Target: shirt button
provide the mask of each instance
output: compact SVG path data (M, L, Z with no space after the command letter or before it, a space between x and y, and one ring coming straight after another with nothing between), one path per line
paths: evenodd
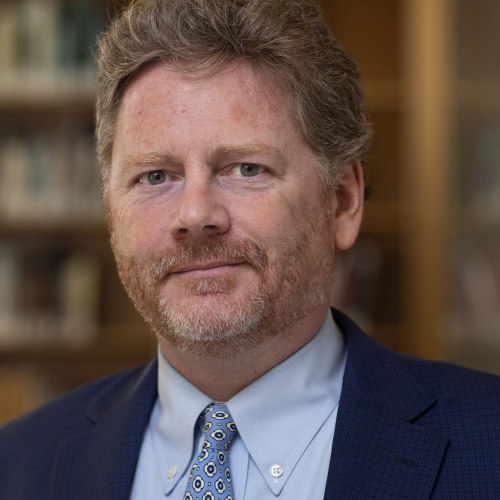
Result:
M175 465L171 467L170 467L167 472L167 478L170 479L171 479L176 475L177 471L177 467Z
M274 464L270 469L271 475L276 478L278 478L283 474L283 470L281 466Z

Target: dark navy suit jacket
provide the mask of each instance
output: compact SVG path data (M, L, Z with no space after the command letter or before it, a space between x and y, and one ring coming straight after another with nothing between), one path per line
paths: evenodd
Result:
M500 499L500 378L444 363L427 361L396 354L377 344L341 313L334 311L335 320L345 334L348 347L348 355L339 407L326 489L324 498L333 500L356 499L439 499L460 500ZM157 396L157 364L154 360L148 365L89 384L7 425L0 430L0 500L127 500L145 427Z

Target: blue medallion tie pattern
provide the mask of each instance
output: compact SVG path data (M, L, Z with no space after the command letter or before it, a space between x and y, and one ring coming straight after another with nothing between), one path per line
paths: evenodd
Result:
M221 404L211 404L204 410L203 415L205 423L205 439L202 447L202 451L195 461L190 470L189 477L184 500L233 500L233 495L228 452L232 441L237 432L236 426L226 406Z

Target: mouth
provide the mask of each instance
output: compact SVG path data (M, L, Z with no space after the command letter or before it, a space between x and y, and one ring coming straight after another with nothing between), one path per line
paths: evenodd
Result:
M199 277L205 277L216 276L231 272L245 264L245 262L232 262L215 260L213 261L193 263L178 268L171 272L171 275Z

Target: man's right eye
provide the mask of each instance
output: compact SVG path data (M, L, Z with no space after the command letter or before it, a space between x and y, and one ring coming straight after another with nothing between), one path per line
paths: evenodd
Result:
M166 182L168 175L162 170L156 170L154 171L146 172L139 178L139 182L144 183L142 184L157 185Z

